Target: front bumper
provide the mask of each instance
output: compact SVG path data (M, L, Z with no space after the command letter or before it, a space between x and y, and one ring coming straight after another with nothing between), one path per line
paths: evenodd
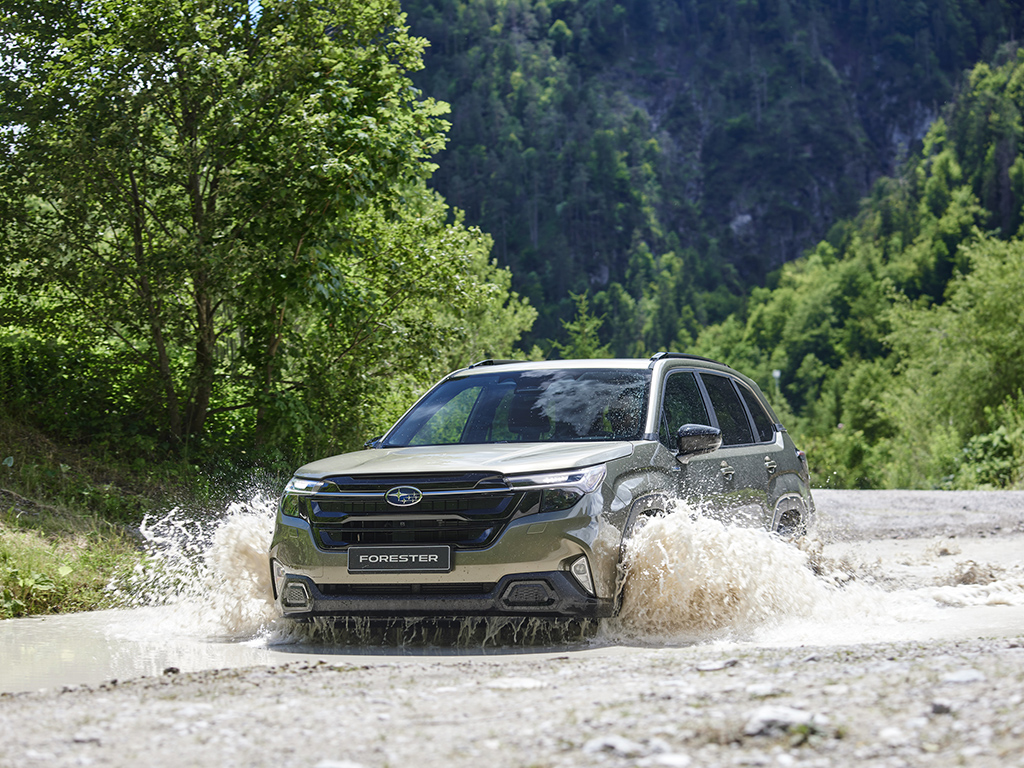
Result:
M286 575L279 604L285 617L296 619L354 616L376 617L417 616L448 617L479 616L522 616L572 618L596 618L612 616L613 600L587 595L566 570L508 575L495 584L426 584L376 585L318 585L307 577Z
M475 616L517 616L593 618L612 616L621 532L603 521L600 493L592 494L569 510L525 516L511 521L491 545L480 549L452 549L451 570L445 573L350 573L346 549L325 550L316 546L311 526L303 519L279 514L271 549L271 563L276 601L284 616L299 619L321 616L421 616L444 617ZM572 570L586 564L582 576Z

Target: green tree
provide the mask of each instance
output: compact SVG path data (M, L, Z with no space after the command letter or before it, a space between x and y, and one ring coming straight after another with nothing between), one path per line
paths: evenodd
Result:
M473 222L494 235L496 257L514 270L515 285L539 308L536 336L565 340L560 321L572 318L571 292L591 291L594 306L608 313L602 337L618 355L632 355L638 343L651 350L686 342L694 333L669 294L685 289L695 318L701 324L720 321L739 308L752 285L767 285L771 272L815 247L837 220L857 215L859 201L917 147L940 105L951 102L965 71L1021 35L1021 13L1010 0L889 0L882 2L639 0L404 0L414 30L433 42L416 81L425 91L454 105L450 142L430 183ZM965 137L987 161L978 199L1004 208L1008 229L1018 226L1011 189L1024 190L1024 160L1016 167L1014 188L1002 173L1016 161L1002 130L1013 117L996 102L990 129L979 123L978 141ZM637 286L628 274L641 240L657 261L651 280ZM685 257L684 286L667 255ZM949 265L936 258L936 275Z
M282 382L295 357L304 360L306 376L326 373L311 362L308 344L318 323L309 312L310 296L319 297L343 323L347 340L320 350L324 360L369 354L382 325L371 312L357 312L366 275L392 281L388 301L397 306L416 299L415 276L394 269L394 251L380 241L403 204L403 196L434 169L428 158L443 145L445 105L420 98L406 74L420 67L424 41L410 36L396 0L265 0L257 14L246 0L97 0L59 6L11 1L2 6L9 53L2 58L2 132L0 171L8 246L4 250L6 316L20 322L35 318L35 331L54 342L104 346L117 352L154 390L138 396L177 445L203 433L211 415L243 410L263 419L281 386L304 387L303 381ZM457 267L440 270L455 281Z
M898 375L887 399L886 410L896 426L897 462L891 472L904 484L914 477L929 476L938 480L953 473L957 453L973 439L1004 427L993 417L999 407L1018 398L1024 359L1024 339L1019 320L1024 314L1024 242L982 237L963 249L971 270L950 282L943 305L929 307L900 300L893 308L894 317L889 341L899 362ZM976 440L974 449L980 456L985 440ZM948 446L944 453L934 450L939 444Z
M321 433L329 443L356 445L390 425L424 389L450 370L485 358L512 358L521 335L530 329L536 314L529 304L510 291L511 274L490 262L491 238L477 229L464 227L460 211L448 222L451 213L441 197L421 184L406 190L404 207L394 215L376 207L354 214L344 228L348 238L336 242L324 254L306 300L311 311L301 314L301 322L289 328L282 344L293 350L269 405L278 411L272 422L284 431L300 424L304 432Z
M788 422L806 447L819 482L858 487L897 487L996 486L1021 482L1013 463L1024 451L1020 435L1020 384L1024 356L1018 319L1024 310L1020 218L1024 189L1020 185L1024 104L1024 52L1003 51L1000 66L980 65L971 72L967 86L929 129L920 154L910 157L897 175L879 180L856 218L839 223L807 256L780 269L774 289L753 291L742 313L702 331L696 348L747 371L765 388L772 370L780 371L780 392L797 417Z
M604 321L604 316L596 316L591 313L587 293L571 294L576 310L573 321L563 321L563 326L568 338L568 344L555 343L554 348L563 359L581 359L608 358L612 356L607 346L600 343L599 331Z

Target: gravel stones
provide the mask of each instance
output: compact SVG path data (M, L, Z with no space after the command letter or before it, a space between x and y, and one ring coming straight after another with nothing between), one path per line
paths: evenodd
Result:
M986 678L982 671L972 668L966 668L944 674L941 679L943 683L949 683L956 684L967 683L984 682Z
M808 727L814 725L827 725L828 719L823 716L816 716L809 712L791 707L775 705L765 705L760 707L752 713L743 729L744 736L761 736L787 732L800 727Z
M619 768L700 768L704 766L802 766L816 768L860 763L881 768L970 765L974 768L1024 768L1024 729L1019 716L1024 688L1024 637L1012 639L800 648L691 647L675 648L593 648L553 654L499 654L458 659L368 657L360 666L305 663L149 677L89 688L0 696L0 768L43 766L272 766L278 768L375 768L412 765L428 768L575 768L580 765Z

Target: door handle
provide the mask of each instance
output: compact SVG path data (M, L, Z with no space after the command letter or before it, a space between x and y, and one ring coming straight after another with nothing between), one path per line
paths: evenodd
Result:
M770 474L774 473L774 472L777 467L777 462L771 459L771 457L766 455L764 460L764 464L767 471Z
M735 469L731 466L724 460L722 459L720 472L724 476L726 480L731 480L735 471Z

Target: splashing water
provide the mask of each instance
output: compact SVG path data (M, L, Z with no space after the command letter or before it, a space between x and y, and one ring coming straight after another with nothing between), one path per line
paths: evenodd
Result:
M586 646L599 631L597 620L573 619L546 619L518 616L469 616L458 618L432 618L422 617L317 619L311 622L276 628L271 640L276 643L309 643L334 647L382 647L403 648L446 647L464 649L509 648L528 648L575 645Z
M231 503L220 518L207 522L185 508L175 507L161 517L144 519L139 531L145 542L145 555L132 572L114 582L111 588L121 606L171 605L175 607L175 622L193 632L233 638L253 637L273 626L277 616L273 601L268 559L276 502L268 493L259 492L247 501Z
M821 586L809 568L807 554L760 529L727 527L715 519L692 514L680 503L671 512L649 519L636 531L627 544L624 559L624 578L622 607L613 632L637 639L679 642L697 642L745 632L781 617L806 615L812 611Z
M853 562L825 557L821 541L809 536L796 546L760 529L729 527L712 518L693 514L681 502L667 514L649 519L633 533L624 550L621 611L617 618L604 621L599 631L589 622L554 623L522 618L473 618L446 623L419 619L319 621L298 625L280 619L273 604L268 559L276 502L269 492L256 492L248 501L232 503L214 521L180 507L144 522L141 528L147 551L142 564L112 587L125 607L172 604L175 626L192 634L238 639L261 637L266 643L311 643L331 645L443 645L464 646L560 644L582 642L596 634L599 642L684 644L725 640L820 642L869 639L895 624L937 620L937 612L949 607L997 605L1024 606L1024 576L962 563L954 573L914 587L889 581L880 562ZM949 552L937 550L929 555L933 561Z
M810 536L794 545L760 529L729 527L712 518L693 514L680 502L670 512L647 520L626 544L623 564L622 607L618 617L606 623L606 638L615 641L674 644L728 640L793 643L870 641L936 630L949 623L948 607L1024 606L1024 568L1016 565L1017 575L1007 575L1000 569L959 562L951 575L936 574L934 564L946 552L925 550L920 567L927 575L904 579L889 573L879 579L880 561L826 558L822 542Z

